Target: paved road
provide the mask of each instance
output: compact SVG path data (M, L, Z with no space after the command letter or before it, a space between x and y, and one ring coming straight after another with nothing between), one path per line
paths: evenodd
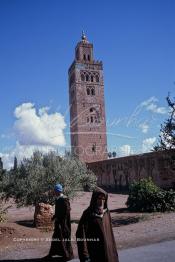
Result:
M174 262L175 260L175 240L171 241L168 241L160 243L145 246L127 249L125 250L119 251L119 261L122 262L140 262L138 261L145 262ZM10 262L16 261L23 262L31 262L40 261L39 257L43 257L42 256L36 249L34 250L25 250L24 252L19 251L13 252L13 254L8 255L1 258L0 259L1 262L3 261ZM71 262L79 262L78 258L70 261ZM25 256L24 258L24 253L25 251Z
M132 248L125 250L120 251L119 254L120 262L135 262L139 261L144 262L174 262L175 260L175 240L173 241L168 241L150 245L146 246L139 247L135 248Z
M138 261L145 262L174 262L175 260L175 241L168 241L160 243L145 246L123 250L119 252L119 261L122 262L140 262ZM79 262L79 260L73 260L70 262Z

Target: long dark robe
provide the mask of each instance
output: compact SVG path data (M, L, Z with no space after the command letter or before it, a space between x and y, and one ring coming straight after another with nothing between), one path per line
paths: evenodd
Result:
M84 212L80 220L76 234L78 250L80 262L84 262L89 256L91 262L118 262L118 255L115 241L113 233L110 213L107 207L107 193L98 187L93 193L90 205ZM104 207L106 211L102 217L96 215L94 211L98 195L103 193L105 196L105 202Z
M63 196L58 198L55 203L55 216L54 214L55 223L54 232L52 238L51 246L49 254L51 256L57 255L62 256L65 260L69 260L73 258L73 252L71 244L71 230L70 211L70 205L69 201L67 197Z

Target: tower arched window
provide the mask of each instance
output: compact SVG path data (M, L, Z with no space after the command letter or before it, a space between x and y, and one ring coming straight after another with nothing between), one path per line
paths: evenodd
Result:
M83 58L86 62L86 55L84 53Z
M92 147L92 152L96 152L96 144L93 144Z
M91 94L92 96L95 95L95 89L93 87L91 90Z
M87 88L87 95L90 95L90 90L91 89Z
M93 112L93 108L90 108L90 112L92 113Z
M88 61L90 61L90 55L88 55Z
M99 82L99 76L97 74L96 76L95 79L96 77L96 82Z
M85 81L85 77L84 74L81 74L81 81Z
M79 60L79 53L77 48L76 53L76 59Z
M93 123L93 116L91 116L91 123Z
M86 77L86 81L89 81L89 75L87 73Z
M91 82L95 81L94 80L94 78L91 74Z

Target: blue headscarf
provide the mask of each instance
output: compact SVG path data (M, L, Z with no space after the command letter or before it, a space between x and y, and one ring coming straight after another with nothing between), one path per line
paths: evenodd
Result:
M56 192L60 192L60 194L63 190L63 188L61 184L56 184L54 188L54 189Z

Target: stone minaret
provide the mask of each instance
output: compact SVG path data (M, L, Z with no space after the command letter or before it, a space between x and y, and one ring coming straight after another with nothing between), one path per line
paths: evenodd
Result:
M70 67L68 72L69 76L69 93L70 115L71 148L72 152L73 153L78 156L78 158L84 162L90 162L107 159L107 150L106 127L104 96L103 67L102 61L95 61L93 57L93 44L89 43L84 33L82 33L82 39L77 45L75 49L75 59Z

